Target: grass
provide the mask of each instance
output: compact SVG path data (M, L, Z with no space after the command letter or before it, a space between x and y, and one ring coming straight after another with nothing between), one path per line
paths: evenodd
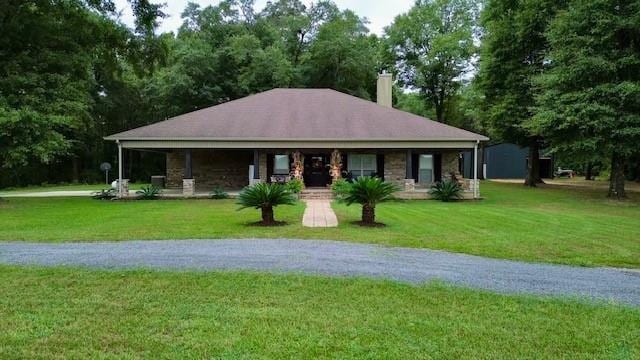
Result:
M517 184L502 184L487 182L481 187L484 200L448 203L433 201L397 201L378 205L376 219L387 224L385 228L363 228L351 223L360 217L360 207L333 204L340 222L339 228L305 228L301 226L304 204L276 207L276 220L288 221L288 226L270 228L246 226L260 219L259 211L249 209L238 212L234 200L186 200L109 202L80 198L8 198L0 202L0 240L65 241L119 240L134 239L163 239L276 237L330 239L398 246L438 249L499 258L590 266L610 266L640 268L640 194L631 193L632 199L623 203L607 200L602 192L581 188L574 189L564 186L529 189Z
M633 308L556 299L500 295L451 287L435 283L416 286L373 280L226 272L205 273L133 271L96 271L62 268L32 268L0 267L0 330L0 358L60 359L65 358L380 358L388 359L429 358L457 359L522 358L550 359L573 358L630 359L640 356L640 310Z
M12 194L26 192L39 192L62 191L97 191L109 188L111 186L103 183L97 183L95 184L45 184L37 186L17 187L6 188L0 189L0 196L3 194ZM136 190L150 184L140 183L130 183L129 186L130 190Z

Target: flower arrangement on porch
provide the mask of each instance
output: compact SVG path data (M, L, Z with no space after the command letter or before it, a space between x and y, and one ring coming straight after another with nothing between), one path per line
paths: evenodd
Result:
M333 181L334 182L340 178L341 177L342 165L342 157L340 153L336 148L332 153L331 155L330 162L330 175Z
M304 155L299 151L297 151L292 154L293 159L292 166L291 175L294 179L302 181L303 180L304 162Z

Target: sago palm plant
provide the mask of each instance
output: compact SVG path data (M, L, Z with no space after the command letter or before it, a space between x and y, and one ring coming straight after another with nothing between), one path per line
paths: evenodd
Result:
M357 203L362 205L362 220L361 224L370 226L375 224L375 209L377 204L394 198L393 193L399 190L394 184L386 182L377 177L373 177L363 176L353 181L349 186L345 188L345 192L342 199L348 205Z
M250 208L260 209L262 218L261 224L268 226L277 224L274 218L273 208L279 205L292 205L297 201L296 196L292 193L283 185L274 183L270 184L266 183L258 183L251 186L245 187L238 196L238 203L241 207L239 209Z
M432 186L429 192L432 197L433 198L444 202L448 202L454 200L461 199L462 195L463 189L458 182L449 180L444 180L446 181L438 182Z

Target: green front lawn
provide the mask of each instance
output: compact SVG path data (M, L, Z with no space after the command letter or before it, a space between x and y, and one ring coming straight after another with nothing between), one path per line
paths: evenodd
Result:
M95 184L46 184L38 186L4 188L0 189L0 197L3 194L9 194L33 192L41 192L64 191L97 191L110 188L110 185L102 183L97 183ZM132 190L137 190L149 184L143 183L130 183L129 188Z
M397 201L380 205L377 211L378 219L389 226L382 228L362 228L351 223L360 217L360 207L333 204L340 221L339 228L305 228L301 226L304 204L276 208L276 219L290 222L287 226L268 228L247 225L260 219L259 212L251 209L239 211L233 200L181 200L108 202L81 198L7 198L0 202L0 240L59 241L147 239L163 239L277 237L344 240L397 246L439 249L500 258L584 265L618 266L640 268L640 200L637 193L633 199L622 203L607 200L602 192L564 187L528 189L520 185L485 182L482 186L484 200L447 203L432 201Z
M396 359L419 358L549 358L594 358L631 359L640 356L640 311L633 308L550 299L500 295L433 284L414 286L374 280L226 272L203 273L134 271L98 271L56 268L51 269L0 267L0 330L0 358L310 358L373 358Z

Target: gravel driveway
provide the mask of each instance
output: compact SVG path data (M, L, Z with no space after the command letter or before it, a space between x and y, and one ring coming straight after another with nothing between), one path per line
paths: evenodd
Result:
M413 283L437 279L458 285L507 293L517 293L577 296L640 305L640 271L605 268L588 268L499 260L467 255L420 249L382 247L382 246L322 240L244 239L240 240L178 240L83 243L64 243L60 244L12 242L0 243L0 263L10 264L59 265L82 266L105 268L139 268L208 270L213 269L242 269L278 272L296 272L342 276L359 276L381 278Z

